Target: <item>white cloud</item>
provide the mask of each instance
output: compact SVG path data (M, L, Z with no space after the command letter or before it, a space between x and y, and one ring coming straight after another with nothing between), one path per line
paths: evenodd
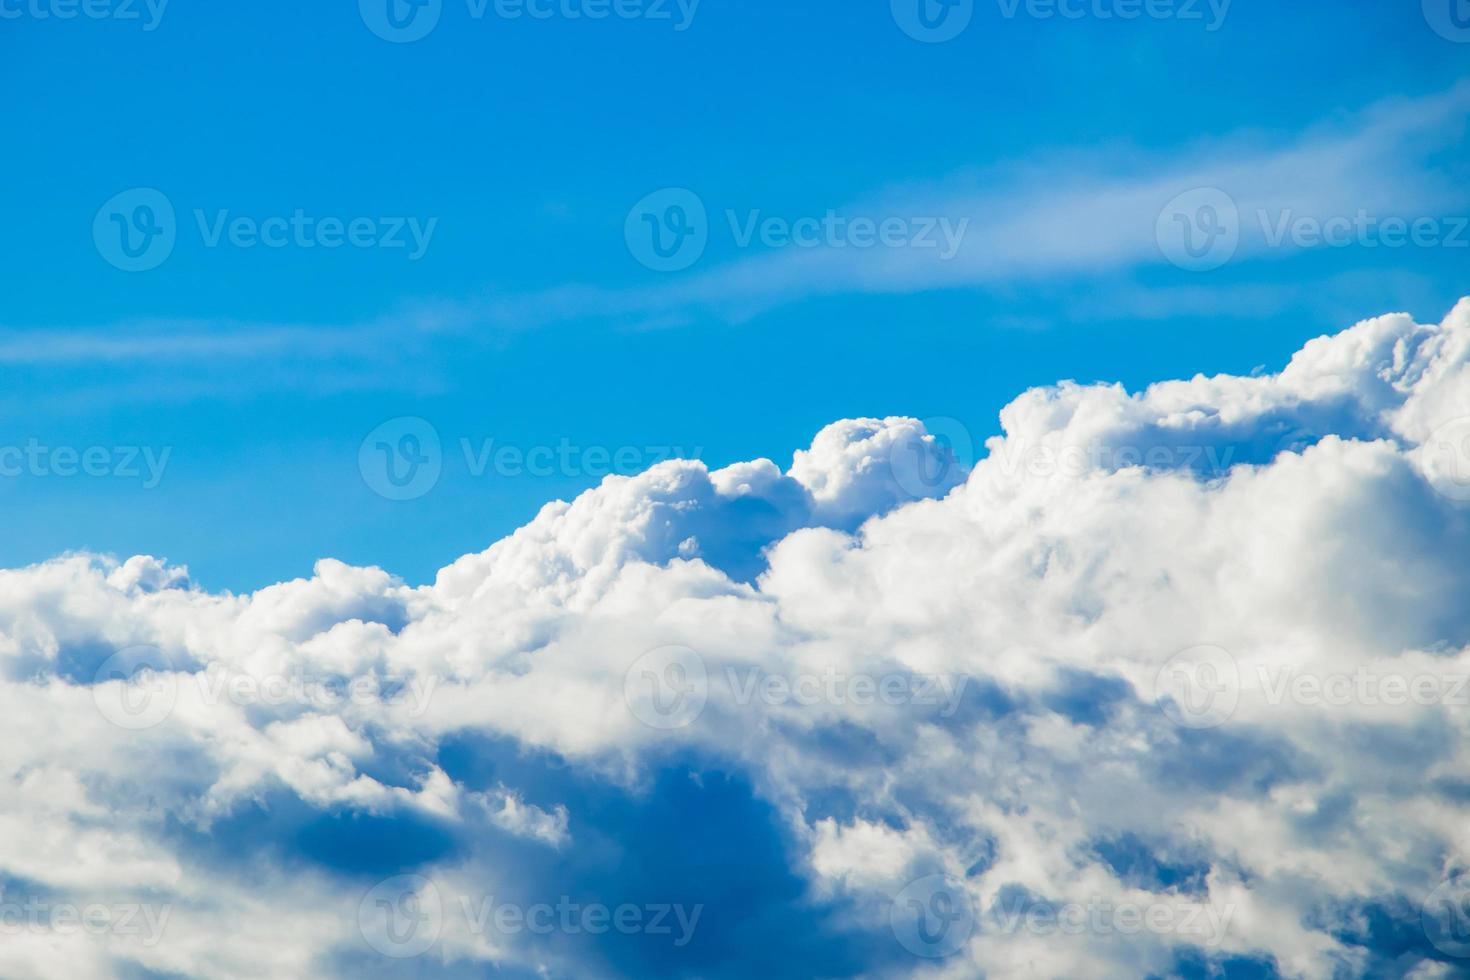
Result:
M236 597L193 588L183 570L143 556L120 562L76 554L0 576L0 883L72 902L168 902L174 917L157 945L49 932L0 943L0 973L109 977L122 961L200 978L386 972L357 929L361 884L330 866L244 834L249 860L234 862L205 843L253 813L292 811L428 822L461 843L415 864L448 898L518 883L497 847L565 857L574 842L618 829L584 827L576 794L552 800L499 771L480 788L455 781L434 752L469 735L556 757L567 772L636 797L671 752L744 771L796 843L792 866L816 902L845 903L847 923L887 941L885 972L923 974L931 965L888 934L895 894L911 879L945 874L979 913L981 925L939 968L944 976L1166 973L1182 950L1272 959L1285 976L1367 972L1387 953L1353 933L1371 903L1417 903L1469 861L1467 715L1444 688L1427 702L1305 698L1290 676L1470 676L1470 470L1470 444L1443 440L1470 411L1470 299L1435 326L1386 315L1307 345L1280 374L1162 382L1142 391L1068 384L1025 392L1002 412L1003 431L965 480L914 420L846 420L824 429L785 472L764 459L711 472L697 461L671 461L548 507L517 533L444 569L432 586L409 588L384 571L322 560L311 577ZM1157 703L1161 668L1200 643L1227 650L1239 680L1235 710L1216 727L1181 727ZM119 650L128 669L142 646L169 661L152 679L173 693L172 710L152 726L126 731L103 714L94 672ZM647 651L676 644L695 652L680 674L647 679L702 689L704 710L682 727L655 728L628 705L629 671ZM601 969L509 936L468 935L458 921L446 927L439 963L492 961L584 975ZM1216 923L1212 932L1093 923L1073 933L1011 915L1044 900L1059 908L1118 908ZM1395 969L1434 976L1428 941L1408 944ZM949 707L920 693L929 682L963 695Z

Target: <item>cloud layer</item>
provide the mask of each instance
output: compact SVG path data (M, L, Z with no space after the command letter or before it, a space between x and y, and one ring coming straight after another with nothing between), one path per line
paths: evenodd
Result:
M547 506L531 524L412 589L384 571L321 560L313 576L242 595L206 593L165 561L76 555L0 574L0 975L24 977L588 976L1453 976L1470 950L1457 917L1470 858L1470 754L1465 750L1470 644L1470 299L1435 326L1386 315L1306 345L1279 374L1161 382L1141 392L1066 383L1023 393L1002 412L1003 432L967 473L965 436L946 420L866 419L833 423L784 470L766 459L715 470L678 460Z

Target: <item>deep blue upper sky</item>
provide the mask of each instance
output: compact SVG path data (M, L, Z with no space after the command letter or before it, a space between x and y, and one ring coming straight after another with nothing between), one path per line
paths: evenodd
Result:
M1025 387L1065 378L1128 383L1279 364L1306 339L1389 309L1437 320L1466 289L1470 247L1249 248L1213 272L1174 268L1156 250L1117 248L1113 226L1150 228L1167 198L1205 182L1273 209L1447 220L1466 213L1463 108L1441 106L1470 67L1470 48L1432 30L1419 3L1233 2L1220 23L1202 1L1196 19L1101 18L1117 1L1089 0L1078 19L1004 15L1010 2L978 0L969 28L948 43L922 44L899 30L888 3L821 0L789 4L703 0L684 31L673 0L669 20L474 19L465 0L445 0L437 29L413 44L375 37L353 3L169 3L152 31L140 20L40 17L56 0L0 0L0 83L7 93L0 263L0 447L172 447L162 481L24 471L0 478L0 566L30 563L70 549L156 553L188 565L206 586L244 589L307 573L318 556L381 565L415 582L527 521L544 502L596 483L597 462L540 476L471 473L460 440L518 447L682 447L715 465L767 455L782 465L827 421L865 414L960 418L978 440L997 431L996 411ZM784 267L793 250L737 246L723 213L796 218L826 214L963 216L986 252L959 273L840 266ZM402 249L208 246L194 215L259 218L438 219L421 259ZM692 189L709 209L710 247L691 270L658 273L634 261L623 234L630 207L665 186ZM359 473L359 445L374 426L397 415L427 418L443 441L443 474L431 492L403 502L376 495ZM175 250L151 271L122 272L99 254L92 227L105 201L138 186L162 191L177 213Z

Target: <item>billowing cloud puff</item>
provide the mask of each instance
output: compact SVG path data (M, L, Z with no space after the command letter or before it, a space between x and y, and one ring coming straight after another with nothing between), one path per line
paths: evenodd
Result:
M1068 383L1024 393L1001 413L1002 432L968 473L958 463L952 422L860 418L831 424L784 471L767 459L711 471L697 461L671 461L548 506L527 526L413 589L384 571L322 560L311 577L239 596L200 591L181 568L147 557L68 556L0 576L0 971L13 977L676 976L1451 976L1467 969L1470 843L1470 299L1435 326L1387 315L1306 345L1280 373L1161 382L1141 392Z

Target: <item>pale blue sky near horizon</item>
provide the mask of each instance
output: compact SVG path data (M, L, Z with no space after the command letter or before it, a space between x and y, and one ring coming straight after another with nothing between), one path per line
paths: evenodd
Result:
M581 3L559 0L550 17L510 19L462 0L444 0L428 35L400 44L373 33L359 4L154 5L97 0L101 17L58 18L58 0L5 0L0 36L8 149L0 197L9 233L0 239L0 450L44 446L46 463L0 476L0 567L20 566L72 550L156 554L188 566L205 587L244 590L306 574L321 556L381 566L416 583L528 521L543 503L590 487L618 458L638 468L675 449L718 465L767 455L783 466L827 422L860 415L958 418L978 443L998 430L997 410L1027 387L1067 378L1141 385L1173 377L1278 367L1307 339L1389 310L1437 321L1470 287L1466 137L1470 38L1458 33L1455 0L1387 5L1159 3L1168 16L1123 19L1119 0L1063 4L1078 17L1044 16L1045 4L974 3L955 38L928 44L903 30L902 3L679 4L628 0L636 18L567 18ZM404 501L376 492L359 465L364 439L383 421L422 417L442 441L441 472L433 488ZM703 252L684 269L649 268L634 204L668 187L686 190L703 210ZM1203 187L1225 192L1240 241L1218 267L1169 254L1170 203ZM106 237L138 219L136 188L155 190L173 211L168 255L138 272ZM810 248L785 242L785 225L819 228L829 211L844 219L898 220L896 245L861 245L852 226ZM474 472L489 439L520 454L575 451L578 464L551 463L549 474ZM1317 244L1300 228L1275 241L1284 220L1350 218L1364 214L1343 243ZM118 447L169 453L156 487L140 452L130 477ZM55 473L94 446L99 475ZM964 223L957 255L921 244ZM1417 240L1395 241L1390 219L1426 228Z

